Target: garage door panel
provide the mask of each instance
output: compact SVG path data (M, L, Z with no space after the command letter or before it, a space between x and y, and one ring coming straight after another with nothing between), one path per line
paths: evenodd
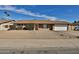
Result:
M67 31L67 25L55 25L54 28L55 31Z

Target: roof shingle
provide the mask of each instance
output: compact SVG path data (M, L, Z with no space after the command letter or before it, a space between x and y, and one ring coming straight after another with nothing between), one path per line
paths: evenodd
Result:
M14 23L22 24L31 23L40 24L44 24L42 23L47 24L71 24L69 22L63 21L56 21L44 20L19 20Z

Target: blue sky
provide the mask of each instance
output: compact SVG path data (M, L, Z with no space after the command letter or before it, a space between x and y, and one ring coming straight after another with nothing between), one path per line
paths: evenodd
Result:
M45 20L49 19L54 20L66 20L72 22L75 20L79 20L79 6L77 5L0 5L0 18L7 18L6 14L3 12L7 11L8 15L9 14L11 15L7 17L10 19L17 20L35 20L33 19L40 20Z

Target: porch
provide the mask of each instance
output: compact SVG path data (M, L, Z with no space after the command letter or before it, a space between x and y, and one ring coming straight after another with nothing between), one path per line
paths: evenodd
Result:
M16 30L53 30L53 24L15 24L16 28Z

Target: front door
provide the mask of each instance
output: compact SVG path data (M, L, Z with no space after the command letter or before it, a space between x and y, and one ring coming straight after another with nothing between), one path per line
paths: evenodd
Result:
M49 26L49 30L53 30L53 25L51 23Z

